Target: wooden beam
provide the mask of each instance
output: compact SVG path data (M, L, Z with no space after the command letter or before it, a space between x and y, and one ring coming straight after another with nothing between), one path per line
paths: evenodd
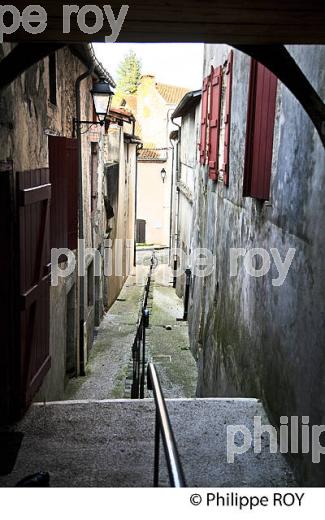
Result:
M178 1L158 0L153 3L146 0L128 0L124 3L130 6L117 41L126 42L193 42L251 44L293 43L300 44L314 43L325 44L325 0L242 0L182 0ZM110 26L105 16L103 27L94 34L86 34L78 27L76 14L71 14L71 29L69 34L63 34L63 5L68 3L64 0L39 1L46 10L48 17L46 30L42 34L36 35L29 34L22 28L8 37L8 41L63 41L67 43L103 41L105 37L111 34ZM94 3L100 7L109 4L112 8L116 18L124 1L120 0L98 0ZM29 0L19 0L14 3L21 10L29 4ZM85 18L88 26L94 25L95 16L92 12ZM80 7L89 4L89 0L77 0L76 4Z
M320 97L295 61L287 50L283 45L270 45L266 46L252 45L242 45L244 46L232 45L236 48L249 55L261 63L274 73L279 79L291 92L301 104L309 116L315 126L325 148L325 105Z

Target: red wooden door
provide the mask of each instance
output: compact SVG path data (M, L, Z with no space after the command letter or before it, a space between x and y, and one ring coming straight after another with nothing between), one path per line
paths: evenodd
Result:
M65 160L66 168L67 182L68 204L68 247L71 251L77 249L78 245L78 196L79 192L78 183L78 156L77 139L67 139L66 140L66 162Z
M20 411L26 409L42 382L50 366L49 337L50 313L50 210L51 187L48 168L17 173L18 222L19 248L19 334L18 342L19 364L18 372L19 396L19 405Z
M64 137L53 136L49 136L48 140L49 148L49 158L50 180L52 186L51 209L51 248L68 248L72 250L77 249L78 231L78 161L77 140Z

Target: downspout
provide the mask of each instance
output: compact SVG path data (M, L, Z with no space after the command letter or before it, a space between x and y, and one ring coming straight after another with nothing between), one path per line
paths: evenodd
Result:
M176 245L176 247L179 247L178 238L178 226L179 204L179 191L177 187L177 182L179 179L179 157L181 141L181 125L175 122L173 118L171 118L172 121L174 125L178 127L179 131L178 132L178 139L176 145L176 154L175 163L176 167L175 170L176 176L175 181L177 200L177 214L176 211L176 201L175 204L175 234L177 238Z
M136 155L135 176L135 206L134 227L134 266L138 265L137 264L136 257L136 241L137 221L137 202L138 182L138 158L140 150L143 148L143 144L137 144L136 147Z
M171 261L172 243L173 223L173 192L174 186L173 188L174 182L174 167L175 149L173 145L171 138L170 141L172 148L172 171L171 184L170 205L170 220L169 241L169 263L171 266Z
M136 145L136 152L135 173L135 190L134 211L134 251L133 266L136 267L136 224L137 204L137 175L138 163L137 159L138 151L138 145ZM135 136L135 118L133 115L132 128L132 135Z
M78 155L78 201L79 205L78 209L79 231L78 236L79 240L78 249L78 253L80 250L80 241L84 241L84 224L83 201L83 180L82 157L81 128L80 130L81 112L81 107L80 88L81 82L93 73L95 65L93 64L87 71L78 77L75 83L76 111L76 120L75 124L76 128ZM85 277L78 274L79 284L79 367L81 376L85 376L84 336L85 308ZM80 267L79 264L79 257L78 260L78 271Z
M172 162L171 181L170 202L170 206L169 219L170 220L169 227L169 262L170 264L171 254L171 240L172 218L172 212L173 190L173 156L172 158ZM169 134L169 116L171 112L174 112L175 108L170 108L167 110L166 123L166 161L168 161L168 140L170 143ZM171 120L172 122L172 117Z

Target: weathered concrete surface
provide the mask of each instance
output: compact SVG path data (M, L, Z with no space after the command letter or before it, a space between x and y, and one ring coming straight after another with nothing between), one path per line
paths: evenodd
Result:
M190 350L187 322L177 321L178 318L182 318L184 313L183 302L176 294L175 290L172 286L172 272L166 263L166 254L161 253L158 257L161 262L153 274L152 291L152 306L150 310L150 326L147 330L147 342L148 356L156 365L159 371L162 388L166 398L195 397L197 384L197 368L195 360Z
M94 343L86 369L86 376L71 379L66 389L63 399L120 399L130 396L131 353L137 325L138 316L152 252L145 251L138 254L139 263L133 275L128 278L117 300L106 314L101 324L98 328ZM177 322L176 318L183 317L183 302L176 296L175 291L171 286L171 273L167 264L168 252L162 251L156 254L160 264L153 276L149 301L150 315L150 326L146 332L147 358L153 360L160 371L162 387L166 397L175 398L196 396L197 376L196 362L189 348L188 326L186 322Z
M136 325L138 316L140 300L143 292L143 279L141 275L141 267L138 268L138 277L134 274L129 276L117 300L105 315L97 332L86 369L86 376L71 379L66 389L64 399L97 399L124 398L125 380L127 375L133 342L136 331Z
M153 474L154 428L154 404L152 400L138 401L116 401L62 402L33 405L26 417L15 429L24 433L22 445L13 471L10 475L0 478L0 486L12 486L23 477L37 471L49 471L52 487L151 487ZM215 487L238 486L285 486L294 485L292 474L282 455L269 453L267 438L262 439L262 454L254 454L252 449L237 458L233 465L226 462L226 427L231 424L243 424L252 431L253 415L262 415L262 424L268 424L262 405L254 399L243 400L195 399L191 400L168 400L167 404L188 486L211 486ZM161 455L161 485L168 485L164 457Z

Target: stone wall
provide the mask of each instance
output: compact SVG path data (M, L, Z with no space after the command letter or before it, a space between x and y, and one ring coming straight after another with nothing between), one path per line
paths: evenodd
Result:
M229 188L207 179L207 168L197 166L195 178L191 248L206 247L214 254L214 270L210 276L203 278L193 277L189 315L191 347L197 358L199 369L198 396L257 397L263 399L274 422L278 426L280 416L310 416L310 424L325 424L325 361L324 338L325 323L324 304L325 285L324 256L325 203L324 194L325 153L317 132L305 112L290 92L282 84L278 85L270 202L262 204L256 199L242 197L250 57L234 50L231 127ZM240 259L237 277L230 277L230 248L250 249L255 247L269 249L277 248L283 261L289 248L295 248L295 255L284 284L278 287L272 285L272 279L277 278L277 271L273 263L269 274L258 279L248 275ZM325 98L325 47L288 46L288 49L321 97ZM311 454L294 458L298 477L308 485L324 484L325 463L311 464ZM205 76L210 73L210 66L224 64L230 48L220 45L205 45Z

